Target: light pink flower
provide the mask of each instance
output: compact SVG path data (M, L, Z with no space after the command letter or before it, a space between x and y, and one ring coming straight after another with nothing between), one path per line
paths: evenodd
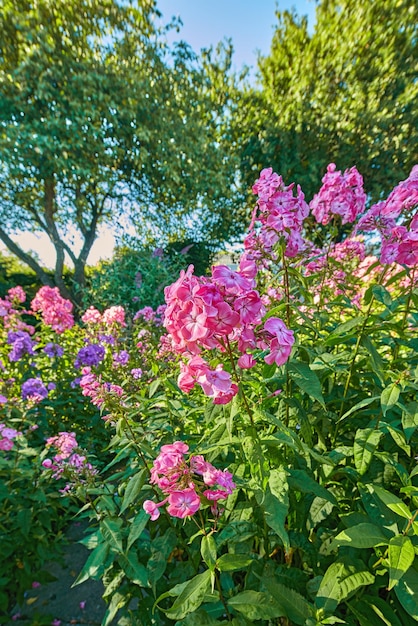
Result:
M184 489L185 490L170 493L168 500L169 504L167 508L167 512L174 517L183 518L194 515L200 507L201 503L200 499L194 488Z

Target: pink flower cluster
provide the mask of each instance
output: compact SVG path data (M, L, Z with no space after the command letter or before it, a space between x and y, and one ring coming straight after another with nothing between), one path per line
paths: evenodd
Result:
M113 306L107 309L101 314L95 307L91 306L87 309L81 318L85 324L111 326L115 325L126 326L125 317L125 311L123 307L118 305L119 306Z
M34 327L24 322L21 318L22 313L34 314L31 312L23 310L23 312L19 306L26 300L26 294L21 285L8 290L7 294L4 299L0 297L0 317L6 329L12 329L15 331L24 331L32 335L35 331Z
M240 265L248 271L254 271L254 263L261 259L266 255L272 255L275 244L282 238L286 241L285 255L289 257L295 257L304 247L304 241L301 235L304 219L309 215L309 207L305 201L305 197L299 185L297 186L296 197L293 192L294 182L288 186L284 185L283 179L269 167L262 170L259 178L253 186L252 191L259 196L254 211L248 234L244 241L245 252ZM254 226L257 222L262 225L258 233L254 230Z
M309 206L317 222L325 225L329 223L334 215L340 215L343 224L354 222L359 214L365 210L366 195L363 189L363 179L356 168L353 167L343 173L336 169L336 165L332 163L327 166L327 172L322 180L323 184L318 194L315 195Z
M162 446L160 453L154 462L151 472L151 484L156 484L167 497L158 504L151 500L146 500L143 505L144 510L151 516L151 520L156 520L160 515L160 507L167 503L167 511L172 517L183 518L194 515L201 507L202 503L212 502L212 513L219 514L216 502L226 499L233 491L235 487L232 474L226 470L218 470L200 455L192 456L187 461L185 456L189 449L188 445L181 441L177 441L172 444Z
M257 348L264 349L271 348L271 354L265 358L268 363L272 358L279 365L283 364L289 356L293 342L293 333L286 329L287 333L283 333L284 323L277 318L271 318L270 326L258 330L265 310L259 294L255 288L254 277L241 270L235 271L224 265L213 266L211 278L193 276L193 266L189 266L187 272L182 271L178 280L164 290L167 306L165 313L164 325L170 334L174 349L186 355L187 363L181 363L181 371L178 381L179 387L187 393L191 391L196 383L201 386L205 394L213 399L214 403L227 404L238 391L237 385L232 382L231 374L223 369L222 363L212 369L200 355L201 351L216 348L225 349L227 343L235 342L241 354L238 364L243 369L253 367L256 361L249 351ZM279 349L278 342L285 337L285 344Z
M133 318L133 321L138 321L136 320L141 319L147 322L150 322L158 326L162 325L162 319L165 313L166 305L159 305L155 311L151 306L146 306L136 312Z
M61 333L74 326L74 319L72 313L73 307L72 303L61 296L57 287L52 288L48 286L43 286L37 293L31 304L32 310L41 313L43 321L46 325L51 327L56 333Z
M63 431L56 436L48 438L46 442L47 450L51 447L55 448L57 452L53 459L47 458L43 460L42 465L46 470L51 470L53 478L57 480L65 475L70 478L76 477L78 481L84 482L89 478L95 475L97 471L87 460L86 456L75 451L78 447L75 433ZM71 485L68 483L61 493L68 493L71 489Z
M400 216L418 205L418 165L414 165L407 179L399 183L392 191L386 200L373 205L358 222L356 230L367 231L378 230L382 239L380 259L382 264L390 264L394 262L411 267L418 265L418 211L410 218L403 224L398 223Z
M83 395L90 398L93 405L100 407L104 404L105 400L110 397L116 397L120 398L124 393L123 388L118 385L111 383L102 382L101 377L92 372L91 367L84 367L82 370L82 376L79 382Z
M12 428L7 427L4 423L0 423L0 451L8 451L12 449L14 445L13 440L21 434L20 432Z

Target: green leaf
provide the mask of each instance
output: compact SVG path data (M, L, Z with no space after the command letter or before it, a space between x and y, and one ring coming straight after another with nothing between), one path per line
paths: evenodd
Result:
M381 487L376 485L367 485L368 489L372 492L374 491L383 503L392 511L408 520L412 518L412 514L408 507L398 498L394 495L387 491Z
M201 547L201 554L204 561L210 570L214 572L216 560L217 554L217 549L215 540L212 534L202 536Z
M148 575L147 568L142 564L138 560L138 556L134 551L130 551L127 556L123 554L119 555L118 559L119 563L123 569L129 579L135 584L141 587L149 587Z
M269 594L250 590L246 590L227 600L228 602L228 606L233 609L243 614L247 619L254 620L266 620L283 616L285 615L282 609Z
M216 563L216 567L222 572L239 570L247 568L254 560L252 557L241 554L227 554L220 556Z
M145 482L146 476L145 469L141 469L138 473L131 477L127 484L124 495L121 508L120 513L122 513L131 505L133 501L137 499L143 486Z
M204 573L198 574L192 579L186 585L171 607L166 613L168 618L178 620L183 618L189 613L197 609L202 603L206 594L207 594L210 589L211 572L207 569Z
M399 583L400 580L410 567L415 559L415 550L410 538L403 535L397 535L390 540L388 553L389 567L389 579L390 577L388 588L389 590Z
M337 501L334 495L315 480L304 470L288 469L288 479L289 487L293 490L298 490L304 493L312 493L322 498L331 502L336 505Z
M95 579L99 579L99 572L104 568L104 564L106 563L109 552L109 547L108 543L101 543L90 554L83 568L72 586L73 587L81 583L90 578Z
M388 308L390 308L392 304L392 298L388 290L384 286L379 284L372 285L372 290L373 294L377 301L381 302L383 304Z
M337 546L350 546L356 548L368 548L381 545L387 545L389 541L376 525L368 523L360 523L341 532L335 537L332 543Z
M364 595L361 600L349 602L348 605L361 626L403 626L399 619L386 601L381 598L368 595Z
M161 379L157 379L153 381L152 381L149 387L149 398L152 398L154 394L155 394L161 383Z
M100 524L100 529L102 533L103 537L113 551L119 552L123 552L122 535L122 527L123 521L119 518L107 518L102 520Z
M402 606L405 610L414 620L418 621L418 573L415 567L411 567L402 577L398 583L394 588L396 595Z
M353 449L354 451L354 460L357 471L362 475L367 471L375 451L382 435L382 432L371 428L367 428L365 429L360 429L356 432Z
M313 616L314 611L313 608L307 600L300 594L294 590L279 583L272 577L265 576L261 580L268 591L275 600L284 610L284 614L291 622L301 626L305 625L306 621Z
M345 413L344 413L338 421L342 421L343 420L350 415L360 409L366 406L367 406L376 400L378 400L380 396L372 396L374 397L366 398L356 404L350 409Z
M399 399L400 391L400 387L394 383L392 383L383 390L381 394L381 403L383 415L386 416L387 411L394 407Z
M287 476L286 472L283 468L271 470L268 486L262 503L266 516L266 522L276 533L281 539L286 551L290 546L288 534L285 527L286 517L288 513L289 505Z
M321 582L315 601L317 607L328 614L332 614L338 605L352 593L362 586L373 584L375 578L365 567L364 563L357 559L350 559L350 561L340 560L331 564L327 570Z
M318 377L314 371L312 371L307 363L294 361L290 361L288 364L288 370L290 377L298 386L302 391L306 393L312 398L317 401L325 408L325 404L321 389L321 385Z
M364 322L364 316L357 316L348 321L341 324L334 329L330 335L329 339L335 336L339 336L344 335L354 328L355 328Z
M390 434L392 438L398 447L402 449L408 456L411 456L411 447L407 444L405 436L401 431L395 428L388 424L384 424Z
M141 534L145 528L149 520L149 516L142 508L136 516L130 528L127 545L127 549L128 551L133 544L138 538Z

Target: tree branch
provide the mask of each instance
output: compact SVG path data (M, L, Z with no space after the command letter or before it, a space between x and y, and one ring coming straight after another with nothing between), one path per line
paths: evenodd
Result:
M52 279L32 256L22 250L8 235L0 226L0 238L7 248L24 263L32 269L36 274L42 284L50 286L54 286L54 282Z

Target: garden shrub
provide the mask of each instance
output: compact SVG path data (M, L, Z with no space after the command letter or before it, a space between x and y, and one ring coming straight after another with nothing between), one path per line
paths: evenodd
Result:
M117 614L120 624L272 624L312 626L322 624L408 625L418 621L418 490L416 460L418 413L417 305L418 217L418 167L384 200L366 211L362 178L355 168L342 173L330 165L321 189L308 206L300 187L288 186L270 169L264 170L253 189L258 197L238 270L215 265L208 277L195 276L192 266L165 290L167 308L163 319L167 332L155 346L156 335L141 335L139 350L143 358L139 383L129 372L124 381L107 370L108 380L91 369L81 385L101 408L113 437L110 446L114 457L94 482L91 534L84 541L92 551L77 581L102 577L109 606L103 625L110 624ZM310 244L302 234L309 214L330 230L322 248ZM375 232L381 241L379 257L367 255L367 243ZM338 243L332 236L350 222L353 234ZM134 333L130 354L136 351Z
M258 197L237 271L223 265L214 266L209 276L197 276L191 266L165 289L166 308L143 307L132 317L117 303L104 311L89 306L78 325L71 325L68 311L56 293L56 316L48 317L47 292L34 305L43 321L36 348L25 335L7 334L4 383L5 426L13 427L12 411L23 413L25 402L34 403L30 410L45 411L58 389L47 391L53 368L40 362L41 346L56 354L55 344L64 345L65 375L101 415L103 452L98 445L91 456L88 431L81 422L60 424L47 416L36 446L43 479L90 512L90 530L83 543L92 550L76 582L102 578L108 609L102 624L206 625L255 623L310 626L328 624L408 626L418 621L418 471L416 467L418 362L417 353L418 167L383 201L366 210L362 178L355 168L342 173L330 164L319 193L308 205L300 188L289 185L267 168L252 189ZM312 216L329 230L323 245L312 244L304 237L304 222ZM20 292L10 292L4 324L11 320L9 304ZM341 226L353 225L352 233L340 242ZM7 443L4 458L11 463L13 450ZM23 358L34 364L33 369L19 368ZM367 253L370 241L378 256Z

